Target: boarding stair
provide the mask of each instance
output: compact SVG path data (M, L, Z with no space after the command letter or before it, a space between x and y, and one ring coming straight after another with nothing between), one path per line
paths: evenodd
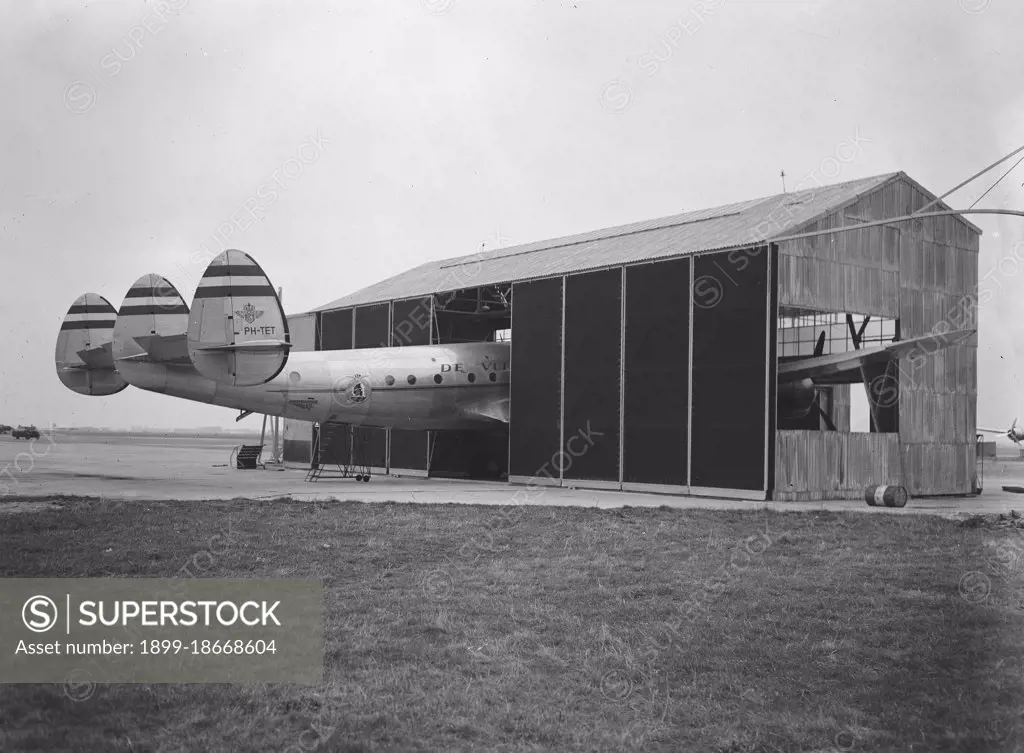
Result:
M242 470L252 470L259 467L265 469L266 465L261 458L263 452L264 444L258 445L242 445L236 448L234 455L234 464L237 469Z

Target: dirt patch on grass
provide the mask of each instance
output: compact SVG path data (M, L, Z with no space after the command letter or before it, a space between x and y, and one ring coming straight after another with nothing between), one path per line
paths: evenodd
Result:
M46 500L17 500L9 501L0 499L0 515L10 515L39 512L50 510L59 510L60 506L52 501Z

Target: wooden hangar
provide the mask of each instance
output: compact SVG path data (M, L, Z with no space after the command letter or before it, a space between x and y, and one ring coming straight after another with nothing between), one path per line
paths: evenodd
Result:
M792 410L793 391L784 371L795 360L877 349L898 342L977 327L979 229L961 216L927 217L849 230L870 222L907 216L936 198L902 171L572 236L427 263L289 320L295 350L334 350L511 339L511 403L507 432L442 432L340 427L285 421L285 461L308 466L314 445L334 458L348 458L359 447L373 473L507 479L512 482L775 500L860 498L872 484L901 484L913 495L970 495L974 483L977 370L976 334L951 346L922 347L869 373L865 384L815 382L806 409Z

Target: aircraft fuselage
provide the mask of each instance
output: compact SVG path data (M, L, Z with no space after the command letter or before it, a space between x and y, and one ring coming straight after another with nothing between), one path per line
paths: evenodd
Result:
M117 369L129 384L144 390L233 409L306 421L335 422L362 426L419 429L467 429L501 425L507 421L510 366L509 343L474 343L463 344L291 353L282 372L267 383L239 388L203 376L192 366L133 360L118 361Z

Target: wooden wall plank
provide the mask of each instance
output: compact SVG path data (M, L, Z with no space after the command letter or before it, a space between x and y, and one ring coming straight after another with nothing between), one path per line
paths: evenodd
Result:
M778 500L797 499L862 499L866 487L875 484L899 484L899 441L895 434L824 432L800 430L778 430L776 438L776 462L777 484L774 498Z

